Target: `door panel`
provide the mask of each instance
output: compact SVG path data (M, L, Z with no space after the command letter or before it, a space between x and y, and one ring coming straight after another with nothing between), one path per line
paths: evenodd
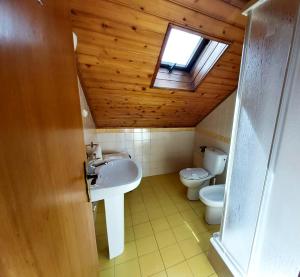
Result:
M38 276L96 276L97 253L91 205L87 201L83 176L83 162L85 158L82 127L71 31L68 17L69 11L68 0L45 1L43 6L36 1L0 0L0 76L1 88L0 113L1 117L0 152L0 218L1 222L0 235L0 276L6 277L15 276L31 277Z

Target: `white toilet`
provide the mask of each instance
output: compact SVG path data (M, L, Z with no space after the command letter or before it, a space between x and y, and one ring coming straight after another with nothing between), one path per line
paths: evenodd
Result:
M221 222L223 208L224 200L224 194L225 186L224 184L220 184L218 185L214 185L201 188L199 192L199 197L202 202L206 205L205 219L208 224L220 224Z
M181 170L179 174L181 182L187 187L187 198L190 200L199 200L199 191L202 187L210 185L209 184L210 179L222 173L224 170L227 158L227 155L219 149L207 147L204 154L203 164L203 168L188 168Z

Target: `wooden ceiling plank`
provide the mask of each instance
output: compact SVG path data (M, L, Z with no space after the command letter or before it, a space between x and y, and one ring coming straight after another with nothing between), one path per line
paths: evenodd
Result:
M163 97L165 96L172 99L177 98L182 98L187 100L185 101L189 101L194 99L190 99L191 96L189 92L169 90L164 90L153 88L151 88L144 86L127 83L104 81L98 82L100 81L90 81L85 83L90 90L95 89L100 91L102 90L111 91L118 91L118 93L133 92L141 92L145 94L150 93L152 97ZM198 88L197 91L202 93L209 92L215 92L219 94L224 91L229 92L235 91L236 85L224 85L208 83L203 82Z
M93 17L89 17L85 12L83 16L79 11L79 15L72 15L71 18L73 27L78 28L85 29L112 36L122 38L128 40L140 42L159 47L161 46L161 42L164 36L164 32L160 33L155 32L147 30L144 30L135 24L136 25L128 25L116 22L116 21L100 18Z
M247 3L249 1L247 0L221 0L228 4L233 5L231 6L236 7L242 10L243 10L243 9Z
M203 0L199 1L191 0L168 0L175 3L176 3L194 10L207 15L216 19L226 22L230 24L241 28L245 28L246 22L246 17L241 14L241 9L227 4L219 0Z
M157 47L140 42L136 42L100 33L84 29L74 27L73 30L78 36L79 44L81 41L83 42L98 46L102 46L103 47L120 49L124 51L130 51L146 55L150 55L156 57L158 57L160 51L160 47Z
M118 70L122 71L123 70L129 70L132 72L136 72L137 74L141 72L152 75L153 71L154 71L155 65L144 62L137 62L132 60L132 62L126 61L128 62L124 62L117 59L112 59L102 58L96 57L91 55L77 54L78 60L80 64L84 67L84 64L87 68L103 70L107 71L106 68L110 68L110 69L113 73L117 73Z
M160 33L165 33L166 29L167 29L168 21L158 17L144 13L141 11L137 11L125 6L110 2L106 0L70 0L70 5L72 10L85 12L97 16L104 16L105 18L117 20L122 24L135 26L136 25L141 26L145 30L149 30Z
M217 20L208 16L204 14L199 13L177 4L164 0L154 0L150 1L146 0L107 0L110 2L132 8L137 11L141 11L144 13L149 14L168 21L173 23L192 28L195 30L214 37L226 40L243 42L244 33L244 29L234 26L220 20Z
M126 63L124 64L135 62L142 63L147 63L155 65L156 63L156 59L155 61L154 56L141 54L142 53L121 50L114 48L100 46L87 43L80 41L79 40L78 45L76 52L78 54L89 55L94 56L100 59L104 59L117 60L121 63Z
M101 77L103 77L102 75L108 75L108 76L117 78L121 77L125 77L134 79L139 80L151 80L153 74L149 73L131 69L130 70L122 69L117 69L110 67L111 68L106 67L96 66L91 65L87 66L84 64L85 65L80 65L80 69L83 74L90 74L91 76L96 75L96 76L101 75Z
M73 29L78 36L77 61L86 96L96 123L97 127L179 127L194 126L236 88L241 56L244 32L241 17L235 17L238 13L238 9L219 0L202 0L201 4L193 0L155 0L151 1L141 0L71 0ZM231 41L229 48L202 82L195 92L166 89L150 88L151 79L158 58L165 33L169 22L189 27L210 36ZM173 81L185 79L185 73L175 72ZM171 79L165 69L162 80ZM218 10L214 2L219 2Z
M153 97L151 94L146 96L139 93L135 93L134 95L126 93L120 94L116 92L99 90L100 91L94 91L89 94L89 99L94 101L92 103L111 103L120 102L124 104L128 103L132 103L136 106L140 105L145 106L154 104L159 105L168 104L175 105L173 106L184 104L192 106L206 101L206 103L210 102L211 98L207 96L212 95L217 98L220 96L220 93L211 93L207 92L206 96L199 95L191 97L193 101L188 100L181 98L171 98L171 101L169 98L165 99L160 96ZM101 95L101 100L99 96L99 95ZM114 95L115 99L112 97Z
M83 78L85 80L89 78L91 78L99 81L100 83L101 81L108 82L106 81L115 82L125 82L130 83L136 85L149 86L150 81L148 80L150 79L134 78L128 78L128 76L119 76L108 74L92 74L89 72L82 72L82 70L80 70Z

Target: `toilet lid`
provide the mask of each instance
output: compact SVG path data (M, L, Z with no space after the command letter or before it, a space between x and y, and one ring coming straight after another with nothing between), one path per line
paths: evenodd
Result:
M204 169L202 168L187 168L180 171L180 176L185 179L191 180L195 180L202 179L208 177L209 173Z

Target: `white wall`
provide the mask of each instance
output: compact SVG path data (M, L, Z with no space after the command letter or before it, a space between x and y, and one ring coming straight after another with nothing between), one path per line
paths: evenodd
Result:
M223 102L205 118L197 125L195 135L195 143L194 145L195 153L197 153L194 158L195 164L199 163L202 164L202 154L199 155L199 147L202 145L211 146L218 148L222 150L228 154L229 152L233 119L234 110L235 106L236 92L234 92ZM217 177L217 183L224 183L226 178L226 168L224 173Z
M96 138L96 127L91 113L88 105L81 85L79 79L78 80L79 93L80 99L81 112L82 114L84 108L87 112L88 110L88 115L87 117L83 117L82 115L83 127L84 137L84 141L86 145L91 143L92 141L94 142Z
M176 172L183 168L190 167L192 166L193 154L194 128L134 128L132 129L97 129L97 138L95 141L100 144L103 153L108 153L122 151L128 152L132 157L135 160L141 164L143 169L143 176L148 176Z

